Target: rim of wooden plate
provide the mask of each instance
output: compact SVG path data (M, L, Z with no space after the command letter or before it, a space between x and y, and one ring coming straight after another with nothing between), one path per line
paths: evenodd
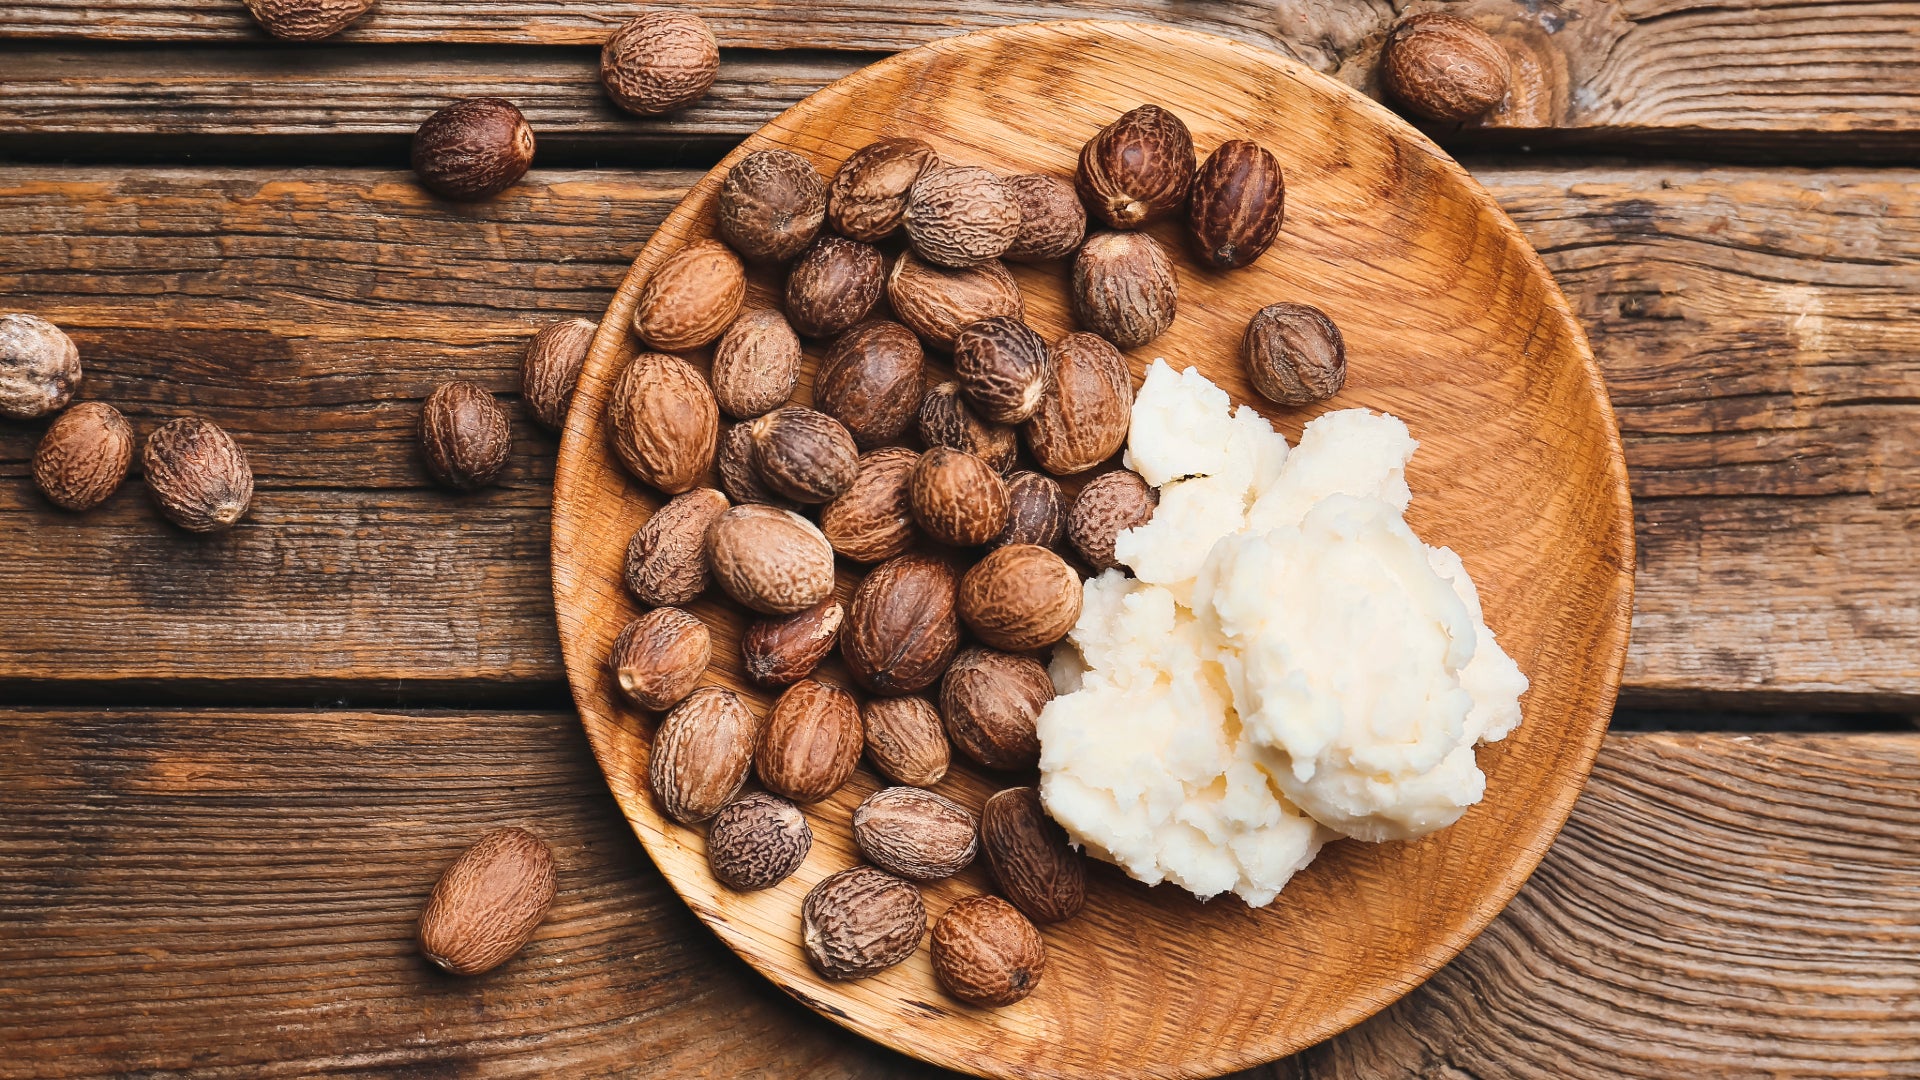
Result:
M1611 601L1596 612L1611 623L1597 667L1604 678L1560 783L1544 806L1530 835L1515 842L1505 870L1481 892L1468 917L1434 938L1420 955L1406 957L1392 976L1352 994L1311 1030L1268 1034L1228 1046L1202 1048L1177 1062L1141 1063L1142 1072L1156 1076L1209 1077L1266 1063L1324 1041L1373 1015L1414 989L1457 955L1502 911L1532 874L1571 813L1603 741L1625 663L1629 642L1635 544L1623 451L1609 396L1585 335L1557 283L1519 229L1475 179L1425 135L1380 103L1279 53L1218 36L1159 24L1124 20L1076 19L1011 24L944 38L886 57L817 91L757 130L693 185L636 256L600 323L580 379L606 388L630 352L630 322L639 291L669 246L677 250L704 197L716 189L735 161L756 150L776 147L788 121L805 115L900 66L920 64L928 55L975 48L986 42L1041 33L1143 37L1167 48L1226 49L1298 80L1314 81L1383 124L1396 136L1429 154L1488 210L1526 267L1545 284L1545 304L1564 324L1604 429L1613 516L1625 526L1613 529ZM576 395L566 422L555 473L551 551L557 621L569 683L602 773L620 768L600 726L623 727L622 717L599 715L595 699L604 658L585 654L577 642L584 614L575 611L573 594L581 588L571 557L576 525L561 508L575 499L586 459L610 454L599 432L601 394ZM908 1030L869 1025L783 981L744 943L754 938L708 910L674 873L662 875L709 929L760 973L806 1006L856 1034L937 1066L988 1076L1064 1076L1082 1073L1001 1060L986 1052L955 1053ZM615 791L616 800L651 858L660 857L642 820Z

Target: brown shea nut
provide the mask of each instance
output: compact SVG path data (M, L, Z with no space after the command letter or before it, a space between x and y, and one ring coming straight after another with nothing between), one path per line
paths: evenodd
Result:
M609 97L622 109L641 116L661 115L689 105L706 96L716 78L720 59L717 42L703 19L690 13L668 10L650 10L622 25L604 44L600 60L600 79Z
M1071 847L1066 832L1045 813L1038 792L1030 786L1000 791L988 799L981 814L981 844L999 891L1035 923L1053 923L1071 918L1083 908L1085 900L1085 856Z
M1059 555L1039 545L1014 544L996 548L966 572L959 587L958 610L963 621L983 643L1010 651L1027 651L1051 646L1065 636L1079 617L1082 600L1081 579Z
M495 482L506 462L511 446L510 421L504 409L487 389L470 381L456 380L437 387L424 403L418 428L427 470L438 483L463 491L473 491Z
M522 364L522 397L536 421L548 429L557 431L563 428L578 378L599 325L586 319L575 318L552 323L538 331L529 342Z
M748 423L753 442L753 465L761 481L775 493L803 504L817 504L829 501L850 487L858 473L858 447L845 427L829 415L801 406L785 406Z
M711 817L738 793L751 767L759 726L743 700L731 690L712 686L696 689L668 713L656 731L649 757L649 785L663 812L679 823L690 823Z
M1064 536L1067 512L1065 497L1058 483L1050 477L1037 472L1024 470L1010 475L1006 481L1009 509L1007 523L992 542L996 547L1011 544L1026 544L1049 548L1056 546Z
M765 487L752 463L752 434L748 424L742 423L731 426L723 438L717 467L722 489L735 505L765 504L798 511L800 504L777 495Z
M973 165L933 169L921 177L912 187L904 217L904 227L915 251L930 263L959 269L997 258L1010 248L1019 234L1022 221L1020 206L1001 179L991 171Z
M1005 1007L1026 998L1036 988L1044 972L1047 958L1044 940L1036 928L1010 904L996 896L970 896L952 903L933 927L930 949L935 974L943 987L956 998L981 1007Z
M134 440L132 429L119 411L103 402L82 402L57 417L40 440L32 459L32 474L39 489L53 503L69 511L83 511L103 503L122 483L132 463Z
M417 129L412 142L412 168L426 187L445 198L462 202L483 199L506 189L525 175L534 157L535 139L531 128L514 104L495 97L461 100L436 111Z
M786 879L802 865L812 845L812 835L803 813L794 804L769 793L756 791L743 795L719 811L708 825L707 852L710 869L720 882L735 891L746 892L768 888Z
M786 150L761 150L748 154L730 168L717 198L716 227L721 237L748 261L771 264L785 263L800 255L819 233L825 217L826 188L813 164L803 156Z
M910 497L910 479L920 454L904 447L883 447L861 456L858 474L851 487L825 506L820 516L820 529L838 554L860 563L878 563L906 552L915 539Z
M953 366L960 387L981 417L990 423L1013 424L1027 420L1040 406L1041 398L1052 381L1051 354L1044 339L1016 317L996 316L962 327L953 344Z
M950 764L950 748L943 721L933 704L923 696L909 696L871 698L861 710L867 756L877 770L896 783L928 788L945 777Z
M79 355L72 340L54 324L31 314L10 314L0 317L0 417L19 420L35 419L65 408L83 377Z
M1444 13L1425 13L1404 18L1390 32L1381 57L1384 86L1411 112L1431 120L1458 121L1481 115L1500 103L1507 95L1511 80L1511 65L1503 48L1489 35L1464 18Z
M976 647L958 653L941 682L940 708L951 742L979 765L998 770L1022 770L1037 765L1041 749L1036 727L1039 712L1054 695L1052 682L1044 666L1030 657Z
M439 967L458 975L477 975L493 969L515 954L530 941L556 895L552 849L538 837L520 828L504 828L488 833L465 851L442 873L418 921L417 944L424 957Z
M1115 229L1134 229L1176 211L1187 197L1197 162L1191 136L1185 124L1165 109L1149 104L1133 109L1106 126L1084 145L1079 160L1075 187L1092 215Z
M841 650L853 675L867 690L884 695L912 694L931 685L941 677L958 646L960 627L954 608L957 580L947 563L929 556L909 554L884 562L868 574L854 594L841 636Z
M1014 465L1018 454L1017 430L1009 425L992 424L980 419L967 400L958 382L945 382L928 390L920 405L917 424L919 433L928 446L942 446L968 453L980 458L996 471L1004 473Z
M806 249L790 271L785 290L785 306L795 328L808 337L831 337L866 319L884 292L885 266L883 255L874 246L823 233Z
M221 427L197 417L181 417L163 425L148 436L142 452L143 477L154 500L164 517L185 530L203 533L221 531L234 525L248 511L255 484L246 454Z
M698 618L677 607L657 607L632 620L614 641L609 661L614 680L625 698L642 709L662 711L672 708L692 692L711 659L711 635L706 625Z
M1106 461L1121 449L1129 432L1134 392L1126 360L1108 340L1088 332L1065 335L1052 349L1053 377L1037 409L1022 430L1037 462L1048 472L1058 476L1081 473Z
M831 595L834 583L833 551L814 523L795 513L770 506L755 504L733 507L715 519L708 531L707 552L714 578L730 598L757 612L772 615L794 614L816 605Z
M1174 268L1164 248L1149 234L1131 232L1105 232L1088 238L1074 262L1070 289L1074 313L1082 325L1124 349L1146 345L1166 331L1176 316L1178 289Z
M1249 140L1230 140L1221 144L1200 167L1191 190L1188 215L1189 227L1202 262L1216 269L1225 270L1249 265L1272 245L1282 226L1284 211L1284 180L1281 167L1271 152Z
M883 139L853 152L840 167L828 190L827 224L850 239L871 243L891 235L902 224L911 188L924 174L939 165L934 148L919 139L906 138Z
M842 423L860 448L867 449L898 439L914 421L924 392L924 354L920 342L904 325L876 319L853 327L834 341L815 376L814 389L817 408Z
M929 882L953 876L972 862L978 850L978 828L973 813L946 797L913 785L881 789L862 802L852 814L852 832L862 856L878 867L912 881Z
M709 375L718 407L730 417L742 420L758 417L789 402L797 382L803 349L798 335L781 312L766 308L742 311L722 334L716 346Z
M373 0L245 0L249 11L259 25L274 37L285 40L316 40L330 36L344 29L372 7Z
M771 791L803 804L822 801L844 785L858 764L864 738L856 702L845 689L808 678L794 684L779 697L767 717L755 758L755 769L762 783Z
M1068 515L1067 538L1074 548L1096 573L1118 567L1114 552L1115 539L1119 533L1146 523L1157 507L1158 493L1136 473L1125 469L1117 469L1090 480L1076 498Z
M841 871L822 880L808 894L802 904L802 947L813 967L826 978L837 980L864 978L901 963L914 953L926 931L927 919L923 900L915 885L878 869L862 866Z
M616 381L607 399L607 425L618 458L637 479L667 494L678 494L695 486L713 465L718 438L719 416L713 393L693 366L675 356L651 352L636 354Z
M939 542L961 547L984 544L993 539L1005 525L1009 507L1004 482L998 472L975 456L945 447L933 447L921 455L910 480L909 496L915 522L926 534Z
M699 487L674 497L654 512L634 533L625 552L623 583L636 599L649 606L687 604L705 592L710 580L706 549L708 528L730 506L725 496L712 488Z
M830 597L793 615L755 619L741 637L742 666L748 678L759 685L769 687L789 686L810 675L829 654L836 643L846 613L839 601Z
M721 242L709 239L692 242L667 258L654 271L641 291L631 323L640 339L653 349L676 353L712 344L738 316L745 297L745 270L739 258Z
M962 327L994 316L1024 317L1024 301L1017 285L1003 264L994 259L965 269L946 269L926 262L909 250L898 255L888 278L888 298L898 318L932 348L949 353Z
M1347 367L1342 335L1334 322L1321 309L1302 303L1276 303L1260 310L1250 322L1242 341L1241 354L1257 393L1279 404L1298 406L1324 401L1338 393L1344 385Z
M1061 260L1071 256L1084 238L1087 224L1086 211L1070 181L1041 173L1010 177L1005 183L1021 211L1022 223L1015 241L1003 257L1011 261L1038 262Z

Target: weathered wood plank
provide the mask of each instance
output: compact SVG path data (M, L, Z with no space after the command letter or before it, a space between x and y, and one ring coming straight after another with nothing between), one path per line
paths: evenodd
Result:
M120 403L141 432L188 408L230 427L251 452L261 484L254 517L228 537L197 540L163 526L133 483L98 513L73 518L42 502L24 479L38 425L0 425L0 686L233 679L234 693L351 686L428 701L466 679L493 687L560 688L544 554L552 438L521 421L505 488L475 497L453 497L428 485L412 440L418 401L442 378L469 377L510 393L523 337L545 318L599 313L626 264L693 174L545 171L484 206L456 208L424 198L405 175L385 171L16 169L0 170L0 293L72 329L89 367L84 393ZM1637 496L1641 573L1625 700L1909 707L1920 697L1920 311L1920 175L1913 172L1487 166L1476 170L1543 251L1584 320L1611 382Z

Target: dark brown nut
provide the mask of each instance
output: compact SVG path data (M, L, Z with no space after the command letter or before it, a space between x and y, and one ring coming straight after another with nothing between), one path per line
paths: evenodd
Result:
M674 497L653 513L634 533L625 552L623 583L636 599L649 606L687 604L705 592L710 580L707 553L707 533L713 522L730 507L727 498L715 489L701 487Z
M812 679L804 679L788 688L777 700L767 718L755 759L757 776L769 790L800 803L813 803L827 798L845 784L858 764L863 743L861 722L854 697L844 689Z
M488 833L464 852L442 873L420 917L417 930L417 945L428 961L453 974L476 975L491 970L515 954L530 941L555 897L554 861L550 847L536 835L518 828L504 828Z
M791 685L810 675L831 652L838 639L846 612L838 601L830 597L793 615L758 619L748 626L741 639L742 666L749 679L762 687L783 687Z
M315 40L325 38L342 30L371 8L373 0L246 0L247 7L258 24L273 36L285 40Z
M722 440L717 469L723 490L735 505L766 504L797 511L801 504L776 495L763 485L752 463L752 434L748 424L742 423L731 426Z
M424 403L419 424L419 436L427 469L438 483L463 491L473 491L495 482L506 462L511 446L510 422L506 412L486 388L470 381L456 380L437 387Z
M1115 539L1119 533L1146 523L1157 506L1158 492L1131 470L1117 469L1090 480L1076 498L1068 516L1067 537L1073 547L1096 573L1119 566L1114 553Z
M0 317L0 417L21 420L43 417L66 407L81 380L82 372L78 351L69 337L55 325L34 315L11 314Z
M1021 231L1021 208L999 176L975 165L933 169L921 177L912 187L904 217L905 229L915 251L928 262L959 269L997 258L1010 248Z
M988 543L1004 527L1009 509L1004 481L992 467L972 455L944 447L933 447L920 456L910 480L909 495L915 523L934 540L955 546L973 546Z
M799 869L812 847L812 833L801 810L789 801L765 792L751 792L728 804L714 816L708 828L707 851L710 868L718 881L735 891L748 892L773 887Z
M700 481L713 465L718 437L719 417L713 394L696 369L677 357L659 353L641 353L635 356L613 385L607 404L607 420L611 441L620 460L635 477L668 495L687 491Z
M735 506L719 516L708 530L707 551L714 577L729 597L755 611L772 615L794 614L816 605L831 595L834 582L833 551L814 523L793 512L765 505Z
M1070 181L1045 174L1029 174L1009 178L1005 182L1022 214L1022 224L1015 241L1003 257L1009 261L1036 262L1063 260L1072 255L1084 238L1087 225L1086 211Z
M981 844L999 891L1034 922L1043 924L1067 920L1082 910L1085 900L1085 856L1071 847L1066 832L1045 813L1038 792L1030 786L1000 791L988 799L981 814Z
M828 502L851 486L858 473L858 447L842 423L823 413L801 406L786 406L748 423L753 442L753 466L762 483L777 494L807 505Z
M1084 326L1124 349L1142 346L1161 336L1175 319L1179 289L1173 265L1164 248L1150 234L1130 232L1098 233L1087 240L1073 263L1071 297L1075 315Z
M1075 187L1092 215L1115 229L1133 229L1176 211L1186 199L1195 170L1196 157L1190 133L1184 123L1166 109L1146 104L1126 113L1101 130L1081 149Z
M1022 428L1028 445L1040 467L1055 475L1078 474L1105 462L1121 449L1129 432L1134 391L1126 359L1104 338L1084 332L1065 335L1052 349L1053 378L1037 410Z
M711 634L703 621L678 607L657 607L632 620L615 640L610 657L610 668L622 696L640 708L660 712L672 708L692 692L711 660Z
M1062 558L1047 548L1028 544L1015 544L996 548L966 572L959 587L958 608L961 618L976 637L991 646L1010 651L1028 651L1052 646L1067 634L1079 617L1082 601L1081 579Z
M868 977L904 961L914 953L926 931L927 919L924 903L917 888L905 880L864 865L839 872L822 880L809 892L802 905L802 947L813 967L827 979L844 980Z
M535 420L550 430L563 429L578 378L599 325L586 319L575 318L552 323L538 331L529 342L522 364L522 397Z
M954 572L945 562L926 556L909 554L887 561L870 572L855 592L841 637L841 649L849 668L861 685L877 694L896 695L918 692L938 681L958 647L960 628L954 606L957 583Z
M1046 341L1016 317L996 316L965 326L954 340L953 365L960 387L981 417L990 423L1015 424L1032 417L1052 380L1052 361Z
M625 23L605 42L600 60L600 79L610 98L623 110L643 116L659 115L687 106L706 96L716 78L719 64L718 44L703 19L686 12L653 9Z
M116 409L102 402L82 402L56 418L41 439L32 458L32 472L36 485L50 501L69 511L83 511L103 503L122 483L130 467L133 455L134 437L131 427Z
M859 473L852 485L823 509L820 518L821 529L837 553L857 562L877 563L904 553L911 547L915 538L910 498L910 479L920 454L904 447L883 447L861 456Z
M970 864L978 852L978 829L975 817L969 810L948 798L915 786L884 788L865 799L852 814L852 830L857 847L866 860L907 880L926 882L949 878Z
M648 768L650 787L663 812L676 821L690 823L711 817L738 793L751 767L759 725L742 699L731 690L710 686L697 689L665 716L653 740Z
M142 452L143 477L156 504L166 518L183 529L203 533L221 531L234 525L247 512L254 489L254 480L246 454L223 429L201 418L181 417L163 425L148 436Z
M813 164L803 156L786 150L761 150L748 154L730 168L717 200L716 227L721 237L750 262L775 264L785 263L800 255L819 233L825 217L826 188Z
M721 242L709 239L692 242L667 258L657 267L642 289L633 316L632 325L639 338L653 349L678 353L713 343L738 316L745 297L745 269L739 258Z
M950 353L961 327L994 316L1024 317L1024 303L1017 284L1001 262L989 261L964 269L948 269L932 265L910 251L899 254L888 277L888 297L896 315L930 347Z
M976 647L963 650L954 659L942 681L940 709L951 741L968 757L986 767L999 770L1028 770L1038 763L1041 748L1035 725L1040 711L1055 693L1045 667L1030 657Z
M831 227L848 238L871 243L889 236L901 226L912 185L939 163L934 149L921 140L909 138L883 139L853 152L842 165L829 187L827 218Z
M942 986L955 997L970 1004L986 1007L1003 1007L1027 998L1039 984L1045 970L1047 955L1043 938L1031 922L1004 900L991 896L971 896L954 902L933 926L930 948L934 971Z
M734 419L751 419L788 403L797 384L803 349L798 335L781 312L765 308L742 311L722 335L716 345L710 375L715 398L720 409Z
M1004 473L1014 465L1018 452L1017 430L1009 425L991 424L980 419L967 402L958 382L946 382L929 389L922 401L918 416L918 431L928 446L944 446L979 457L998 472Z
M1347 369L1343 338L1336 324L1321 309L1302 303L1276 303L1260 310L1250 322L1242 342L1241 354L1257 393L1279 404L1296 406L1311 404L1331 398L1343 388Z
M836 339L816 373L814 390L817 408L843 423L859 447L869 449L899 438L913 422L924 392L924 354L919 340L902 325L877 319L855 327Z
M1397 24L1389 35L1381 57L1384 86L1411 112L1431 120L1461 121L1483 114L1505 99L1511 82L1511 65L1503 48L1489 35L1467 20L1441 12L1410 16Z
M1006 482L1009 507L1007 523L993 541L993 545L1026 544L1054 548L1064 536L1067 513L1065 497L1058 483L1048 476L1032 471L1020 471L1009 476Z
M1188 221L1202 263L1223 271L1249 265L1270 247L1280 231L1284 215L1284 178L1279 163L1271 152L1249 140L1229 140L1218 147L1198 169L1190 197Z
M494 97L461 100L436 111L417 129L412 142L412 167L424 186L447 199L466 201L483 199L505 190L524 175L532 163L535 150L535 136L520 111L511 103Z
M786 285L785 306L795 328L808 337L828 337L845 331L868 317L884 292L885 260L873 245L825 234L817 237L791 269Z
M933 704L924 697L910 696L871 698L861 710L867 756L878 771L896 783L924 787L938 783L946 774L950 764L950 747L942 719Z

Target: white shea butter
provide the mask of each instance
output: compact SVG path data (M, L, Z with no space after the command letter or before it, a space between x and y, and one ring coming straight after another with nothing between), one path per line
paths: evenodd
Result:
M1051 815L1081 844L1144 882L1172 881L1204 898L1231 890L1254 906L1264 905L1334 836L1379 841L1417 836L1452 823L1484 794L1473 746L1504 737L1518 722L1526 680L1486 627L1473 584L1455 552L1423 544L1402 519L1410 498L1403 472L1417 445L1399 419L1358 409L1332 413L1311 422L1293 448L1249 407L1233 410L1226 395L1192 369L1179 373L1157 360L1135 400L1126 462L1162 491L1154 517L1116 541L1116 556L1133 574L1109 571L1085 584L1082 616L1053 661L1057 696L1040 715L1042 796Z

